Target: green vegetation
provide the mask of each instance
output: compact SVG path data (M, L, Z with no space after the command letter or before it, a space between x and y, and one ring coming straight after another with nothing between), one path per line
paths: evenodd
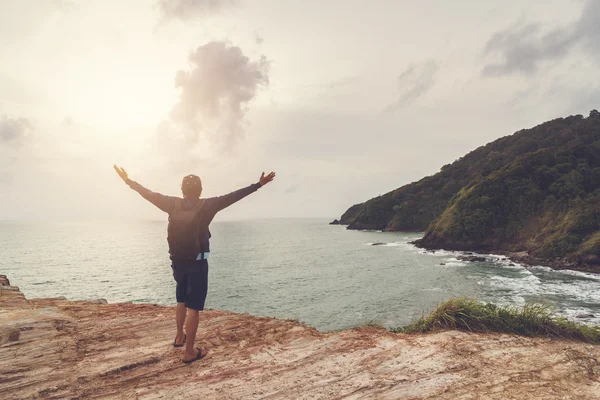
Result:
M600 328L576 323L566 319L554 317L547 307L539 305L527 305L522 308L506 306L498 306L490 303L485 304L469 298L456 298L447 301L441 305L427 317L423 317L412 324L408 326L391 330L391 332L413 334L444 330L459 330L482 333L488 333L492 332L514 334L526 336L541 336L545 337L573 339L591 343L600 343Z
M600 113L592 111L587 119L580 115L554 120L497 140L473 151L450 165L443 166L439 173L352 207L342 216L340 222L350 229L373 229L393 231L426 231L426 236L418 243L423 247L462 250L511 251L527 251L534 257L548 260L565 259L569 263L600 268L600 145Z

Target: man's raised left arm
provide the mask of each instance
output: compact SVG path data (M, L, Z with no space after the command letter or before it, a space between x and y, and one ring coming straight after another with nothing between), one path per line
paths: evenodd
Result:
M263 172L260 178L258 183L253 184L241 189L235 191L228 194L211 199L215 204L216 212L220 211L228 207L238 201L242 199L252 193L256 191L263 186L271 182L275 178L275 174L276 173L272 172L267 175Z

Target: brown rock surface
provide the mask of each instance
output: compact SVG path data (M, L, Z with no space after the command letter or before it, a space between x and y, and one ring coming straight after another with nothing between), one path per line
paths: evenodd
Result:
M26 300L21 296L9 295L0 295L0 398L5 399L138 398L149 399L389 399L600 399L600 347L576 342L526 338L506 335L479 335L453 331L419 336L397 335L377 328L361 328L338 332L322 333L294 322L211 310L203 313L197 341L211 350L205 359L189 365L182 364L182 350L174 348L173 308L133 304L95 304L57 299Z

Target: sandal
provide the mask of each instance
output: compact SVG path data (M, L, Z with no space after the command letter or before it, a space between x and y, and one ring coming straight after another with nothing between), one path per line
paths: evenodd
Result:
M198 352L196 356L192 359L188 360L183 360L183 363L188 364L189 364L195 361L199 360L203 358L208 354L208 350L203 347L199 348L197 348Z
M186 341L186 336L184 333L184 337L183 342L182 344L176 344L176 343L174 340L173 347L183 347L185 345Z

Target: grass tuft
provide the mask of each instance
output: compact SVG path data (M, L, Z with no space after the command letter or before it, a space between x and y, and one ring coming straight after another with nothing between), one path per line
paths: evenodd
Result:
M547 306L533 304L522 307L500 306L490 303L482 303L470 298L455 298L447 301L442 304L427 317L423 317L408 326L391 329L392 332L412 334L454 329L472 332L488 333L493 332L514 334L526 336L539 336L555 338L564 338L578 340L590 343L600 343L600 327L583 325L561 317L555 317Z

